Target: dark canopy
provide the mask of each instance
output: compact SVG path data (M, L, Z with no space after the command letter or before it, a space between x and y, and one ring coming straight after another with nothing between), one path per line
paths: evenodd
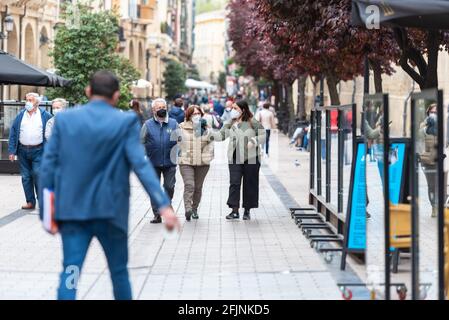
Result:
M9 85L7 84L26 85L34 86L57 87L61 87L69 85L70 81L56 75L40 69L21 60L12 55L0 50L0 84Z
M379 7L381 25L396 27L412 27L428 29L449 29L449 0L352 0L352 23L356 25L365 25L365 22L372 14L368 7L373 5Z

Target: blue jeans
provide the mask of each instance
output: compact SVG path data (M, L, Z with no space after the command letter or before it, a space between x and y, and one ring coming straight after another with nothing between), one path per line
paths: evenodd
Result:
M132 295L127 266L128 258L128 240L127 233L123 230L118 228L107 220L100 220L81 221L64 221L59 223L59 230L61 235L63 247L63 270L60 277L60 285L58 291L58 300L74 300L76 297L76 292L79 276L92 238L96 237L99 241L105 253L112 281L115 300L132 300Z
M29 149L19 146L18 151L18 157L22 179L22 183L27 203L31 203L35 206L38 192L38 178L39 168L43 152L43 147Z
M304 134L303 138L302 147L303 149L307 149L308 147L308 139L307 134Z
M322 160L325 160L326 158L326 139L321 139L321 156Z

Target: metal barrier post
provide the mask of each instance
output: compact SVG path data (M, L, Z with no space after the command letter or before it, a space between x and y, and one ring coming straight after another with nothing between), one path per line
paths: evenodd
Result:
M337 118L338 128L338 199L337 206L339 214L343 211L343 176L344 154L344 138L343 119L342 120L343 111L338 109L338 120Z
M325 111L326 121L326 127L325 131L326 143L326 155L325 159L326 167L326 191L325 198L327 203L331 203L331 154L330 156L331 150L331 138L332 140L331 133L331 113L330 109Z
M311 114L310 121L311 125L309 135L310 136L310 140L308 143L310 147L310 155L309 159L310 165L310 180L309 182L310 190L313 190L315 187L315 135L315 115L316 111L312 109Z
M322 190L321 159L321 130L322 130L321 126L321 122L322 112L319 110L317 110L315 120L316 118L316 133L317 145L316 156L317 162L316 160L317 168L317 195L321 195L322 194Z

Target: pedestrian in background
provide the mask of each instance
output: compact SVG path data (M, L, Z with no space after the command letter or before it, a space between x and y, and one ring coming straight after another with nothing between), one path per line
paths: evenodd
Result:
M145 122L143 114L141 107L141 105L139 101L135 99L133 99L130 103L130 105L131 109L135 112L139 120L140 125L142 126L144 123Z
M153 165L159 181L163 175L163 186L171 201L173 197L176 180L177 152L177 144L178 124L176 120L169 117L167 110L167 103L163 98L157 98L152 103L153 117L146 121L141 130L141 140L145 147L147 156ZM154 218L150 223L161 223L162 220L157 207L152 202L152 207Z
M183 122L185 117L185 113L183 109L184 102L182 98L176 98L172 107L169 112L169 117L175 119L177 122L179 124Z
M225 103L225 107L222 117L221 115L221 120L223 124L224 124L228 123L232 121L231 114L233 103L233 102L229 100Z
M444 199L438 199L437 188L437 161L438 157L437 150L438 141L437 134L437 106L434 102L426 109L426 118L420 125L420 132L419 132L421 141L423 141L422 146L422 150L420 150L419 154L422 170L425 176L427 184L428 198L432 208L431 217L437 217L438 209L437 207L438 201L444 201Z
M54 116L54 117L50 118L47 123L45 133L45 139L48 141L51 135L52 130L54 125L55 117L57 114L62 111L66 109L67 105L68 104L66 100L62 98L57 98L52 101L52 112Z
M193 105L186 110L186 117L184 122L180 126L180 132L181 138L179 143L180 147L180 154L178 162L180 170L184 183L184 195L185 217L188 222L191 218L198 219L198 208L201 200L203 184L210 167L210 163L214 157L214 145L210 130L207 126L206 120L202 119L204 114L199 106Z
M38 93L28 93L26 96L26 102L25 107L16 117L10 130L8 149L10 161L14 161L16 155L18 157L23 188L25 193L26 203L22 208L28 210L35 209L36 203L36 198L38 198L38 175L44 147L46 140L45 136L46 126L52 115L43 108L39 107L40 100Z
M241 100L234 104L231 113L232 122L224 125L220 132L219 136L222 140L230 138L227 154L228 158L230 178L229 195L227 204L233 211L225 217L228 219L239 219L240 196L242 181L243 179L243 199L242 206L244 210L243 220L250 220L250 209L258 207L259 191L259 177L261 153L260 145L265 141L265 131L263 127L253 116L246 101Z
M92 77L86 91L90 102L85 106L62 112L55 122L51 138L45 149L40 174L40 194L45 189L54 190L55 204L55 215L62 241L63 253L63 271L61 272L58 299L76 299L78 279L90 244L94 236L98 239L106 256L112 282L115 299L131 299L132 295L127 266L128 258L128 229L130 182L130 170L135 172L155 206L163 216L168 229L179 227L179 223L170 205L170 201L160 186L152 166L145 159L144 149L139 140L139 125L137 116L131 112L122 112L116 108L120 94L119 81L116 76L107 71L98 71ZM43 211L42 206L40 212L41 220Z
M263 104L263 109L258 112L255 117L256 120L262 124L262 125L265 129L265 152L268 157L269 154L269 144L271 133L271 131L275 129L276 127L274 113L269 110L270 106L271 105L267 102Z
M220 117L222 116L224 111L224 107L221 103L219 98L217 97L219 96L214 96L213 101L213 109L219 118Z
M209 128L216 129L220 129L221 127L221 120L217 113L213 110L213 105L208 103L203 105L203 109L204 115L203 117L206 121Z

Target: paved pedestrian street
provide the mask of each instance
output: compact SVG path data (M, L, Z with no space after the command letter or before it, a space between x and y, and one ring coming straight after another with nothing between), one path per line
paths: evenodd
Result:
M216 144L216 156L205 182L198 221L185 222L182 198L183 186L182 179L178 171L175 195L173 205L182 223L182 229L177 239L164 238L162 225L149 224L152 217L150 201L136 177L132 178L131 206L130 217L129 266L134 299L341 299L337 284L335 266L327 265L320 255L316 253L292 221L285 197L290 184L298 184L298 190L307 190L307 153L303 151L300 168L294 165L294 157L301 152L287 148L287 137L273 138L272 155L262 167L260 178L260 208L252 210L252 220L226 221L224 217L230 212L226 205L229 178L224 143ZM55 299L61 265L61 242L59 236L51 236L43 230L36 211L26 212L17 209L23 202L23 192L19 176L0 175L0 195L2 199L0 211L0 299ZM93 240L83 270L79 286L78 299L112 299L112 288L105 259L99 243ZM302 193L299 197L296 193L291 198L306 203L308 194ZM280 181L286 181L285 187Z

